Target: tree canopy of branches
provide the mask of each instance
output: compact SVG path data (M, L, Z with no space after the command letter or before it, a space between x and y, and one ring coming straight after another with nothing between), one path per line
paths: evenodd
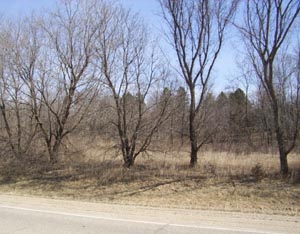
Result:
M93 79L94 72L91 68L91 60L93 51L95 28L91 11L93 6L91 1L65 1L60 7L43 15L43 17L33 16L22 23L15 22L10 24L10 28L3 36L1 45L5 46L1 57L5 56L1 67L2 71L0 96L1 100L1 113L4 120L9 143L15 155L21 155L25 153L38 129L40 135L46 144L50 162L55 163L58 159L58 155L62 140L80 124L90 104L97 92L97 83ZM15 118L9 117L15 112Z
M34 22L28 18L26 22L18 24L9 21L6 26L1 28L1 37L0 48L1 52L0 59L0 114L3 120L5 130L7 138L7 142L15 158L20 159L27 153L37 132L37 125L34 120L34 116L29 108L30 102L24 92L25 92L24 81L31 74L33 64L35 64L37 46L34 41L30 41L36 36L36 30L30 25Z
M46 142L51 162L53 163L57 162L58 158L59 149L62 143L63 138L75 129L83 119L90 104L96 94L97 86L94 77L94 71L91 65L96 28L92 12L94 6L91 1L66 1L61 8L46 15L40 25L41 31L45 37L41 51L42 61L40 62L41 66L41 74L36 82L28 82L33 100L33 111L41 130L42 135ZM39 101L46 113L43 117L39 111L38 106Z
M260 84L267 95L272 112L273 122L272 126L276 134L277 141L280 158L280 172L285 176L288 172L288 165L287 156L295 146L299 131L299 78L296 74L294 69L290 72L286 72L287 67L276 72L276 64L279 60L281 48L286 48L285 44L294 25L298 20L300 9L300 2L297 0L248 0L245 4L245 17L243 25L237 25L243 36L247 50L247 55L258 78ZM293 113L292 123L287 123L286 113ZM291 94L289 102L286 98ZM287 105L290 107L288 111L286 109Z
M182 152L187 148L191 168L197 164L199 152L207 149L239 153L262 152L279 152L280 172L285 176L289 171L288 156L291 152L299 152L300 108L300 43L295 38L299 26L300 0L157 0L166 28L167 39L173 50L166 44L160 44L154 32L138 14L114 1L106 0L57 0L56 7L16 19L1 18L0 27L0 159L6 162L36 162L47 163L48 168L56 167L67 161L74 151L82 158L89 154L91 149L78 149L87 145L73 144L79 139L100 147L99 141L105 141L105 146L94 151L102 158L100 151L114 152L103 156L118 157L124 167L129 168L143 155L152 156L156 152ZM212 78L229 29L234 25L241 34L245 43L245 57L239 63L242 75L231 81L232 90L225 89L218 96L212 88ZM234 20L234 14L245 19L237 24ZM165 49L174 58L166 58L161 49Z
M203 104L208 92L213 68L220 53L224 40L225 32L235 12L238 2L235 0L228 1L218 0L180 0L176 1L170 0L160 0L160 4L162 9L163 17L169 29L169 34L168 38L176 53L177 59L179 64L180 70L178 71L188 87L190 103L189 110L189 135L191 151L190 158L190 166L197 165L197 154L199 150L210 138L212 132L205 134L200 137L199 127L204 125L205 118L196 118L199 115L205 116L206 108L203 108ZM202 123L197 122L202 120Z
M165 99L163 103L158 100L146 106L147 98L151 93L153 87L164 80L168 77L168 73L165 67L160 63L158 53L152 45L145 26L140 18L122 7L117 6L109 9L105 12L106 25L103 29L98 31L96 47L96 54L99 69L101 72L100 79L103 79L103 83L113 97L114 105L110 107L113 109L115 118L111 121L118 133L120 145L125 167L131 167L134 163L137 156L146 151L151 142L152 137L162 123L166 118L166 107L169 101Z

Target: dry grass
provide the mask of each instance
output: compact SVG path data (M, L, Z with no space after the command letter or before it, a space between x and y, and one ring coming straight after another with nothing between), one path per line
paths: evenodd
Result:
M289 178L282 179L278 174L279 162L277 155L253 154L243 155L209 152L200 153L200 165L192 169L187 166L189 161L188 153L183 150L179 152L149 152L137 159L135 167L128 169L123 168L120 157L116 151L111 151L112 142L101 142L97 145L82 141L73 150L65 153L64 161L53 169L43 168L27 175L21 175L7 179L2 173L2 182L0 186L0 191L5 193L22 194L94 201L110 202L126 204L189 208L210 209L233 211L271 213L294 215L300 215L300 155L290 155L289 160L292 172Z

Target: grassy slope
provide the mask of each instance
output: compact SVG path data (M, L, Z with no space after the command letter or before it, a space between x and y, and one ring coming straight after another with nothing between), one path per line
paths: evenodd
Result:
M289 160L294 175L284 180L276 173L278 169L278 160L276 155L262 155L257 154L241 155L208 152L201 154L199 166L193 169L188 168L188 153L153 153L138 160L135 166L129 170L122 167L118 158L114 161L108 160L108 155L98 151L92 153L90 152L80 159L74 160L75 156L65 160L61 165L57 165L56 169L41 173L37 171L29 176L12 177L8 178L3 175L0 189L1 193L20 194L61 198L129 204L184 208L207 209L294 215L300 215L300 194L299 159L299 155L292 155ZM104 157L96 157L97 154Z

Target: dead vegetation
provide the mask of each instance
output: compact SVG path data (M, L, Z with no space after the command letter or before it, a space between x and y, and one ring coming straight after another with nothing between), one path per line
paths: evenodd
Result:
M156 206L201 209L211 209L231 211L254 212L278 214L299 215L300 209L300 173L299 155L290 155L291 169L290 177L284 178L278 173L278 166L275 155L267 154L234 154L210 152L201 152L199 167L188 168L188 153L183 150L174 152L149 152L138 160L134 166L130 169L123 167L121 155L105 149L111 147L110 142L103 142L93 147L86 142L81 142L87 149L79 151L74 150L71 158L66 152L64 160L54 166L39 162L35 164L23 162L23 166L17 163L8 165L1 164L1 180L0 191L3 193L52 197L56 198L73 199L148 206ZM75 144L80 148L80 144Z
M15 20L3 17L0 27L0 192L144 205L291 214L298 215L300 208L300 163L299 159L300 99L300 43L283 43L287 34L296 35L292 26L300 13L299 1L289 0L287 6L280 0L277 7L269 1L248 1L244 5L248 19L247 24L236 25L250 44L248 49L251 64L247 55L240 74L233 75L246 81L235 80L237 84L218 95L214 93L212 80L215 64L226 36L225 29L232 25L233 15L242 13L237 6L238 1L159 0L161 12L170 30L169 38L173 45L179 64L173 64L162 50L164 46L157 41L157 36L137 14L123 6L106 1L91 1L72 0L59 2L56 9L51 9ZM274 37L274 49L268 48L269 44L261 41L280 31L280 38ZM258 51L269 51L266 58ZM259 19L271 19L264 22L257 21L257 15ZM279 47L286 48L284 53L279 52ZM272 24L278 22L282 27ZM251 72L254 66L256 73Z

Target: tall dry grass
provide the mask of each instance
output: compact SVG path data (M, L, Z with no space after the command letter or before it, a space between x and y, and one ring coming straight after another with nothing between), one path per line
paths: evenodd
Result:
M194 168L189 168L189 155L188 148L183 147L176 150L169 149L165 150L150 150L140 155L137 159L134 166L130 169L123 168L123 164L121 155L115 142L108 140L104 140L97 137L93 138L78 135L72 138L65 144L61 154L61 162L53 168L41 165L27 171L26 174L35 178L41 177L45 179L58 180L70 179L75 180L86 178L96 179L98 184L105 185L115 183L128 183L136 181L177 180L197 179L202 178L227 179L256 180L267 177L279 178L279 160L278 155L274 154L250 153L252 154L239 154L209 151L199 152L199 164ZM289 162L292 182L300 183L300 156L292 153L289 157ZM9 180L14 173L18 176L20 175L14 171L18 171L19 165L13 164L13 168L3 165L1 170Z
M69 165L68 169L70 174L78 175L82 177L92 177L97 179L98 183L104 185L114 183L128 183L132 181L161 180L181 180L197 178L225 178L230 179L235 178L249 180L255 180L266 177L279 177L279 160L278 155L274 154L250 153L252 154L238 154L223 152L206 151L199 153L199 164L194 168L189 168L189 155L188 148L184 148L173 150L150 150L142 154L138 157L134 166L130 169L126 169L122 167L122 157L115 142L96 138L92 139L79 137L80 138L73 138L68 148L64 153L64 159L62 163L65 165ZM289 157L289 163L291 171L294 176L293 181L300 180L299 172L300 170L300 156L292 153Z
M96 139L75 138L64 148L63 157L60 163L51 168L41 167L34 171L29 172L28 177L16 179L7 177L6 181L1 178L2 173L8 173L11 168L7 168L6 172L1 167L0 181L0 190L9 193L24 194L76 199L82 199L90 201L117 202L117 203L146 205L166 207L197 208L257 212L278 213L298 215L300 211L299 195L300 173L299 155L291 154L289 158L291 173L288 179L279 177L279 160L277 155L267 154L236 154L210 151L200 152L199 157L199 165L194 168L189 168L189 154L187 149L160 151L156 150L150 151L140 156L133 167L129 169L122 167L122 159L113 142ZM18 165L14 168L18 171Z

